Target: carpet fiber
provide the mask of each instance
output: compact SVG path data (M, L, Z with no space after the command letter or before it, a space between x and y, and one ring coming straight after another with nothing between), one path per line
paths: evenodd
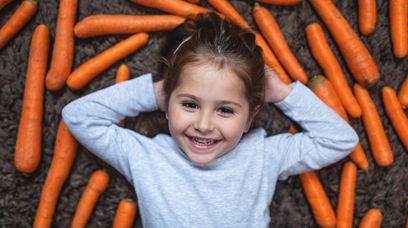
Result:
M51 49L54 40L58 3L54 0L41 0L39 4L39 10L35 16L0 53L0 223L0 227L31 227L38 207L38 201L52 158L58 124L61 119L60 112L67 103L81 96L113 84L116 71L121 63L125 63L130 67L132 78L151 71L158 80L159 48L167 32L150 33L151 37L147 46L110 67L82 90L72 91L65 87L59 92L45 91L43 129L43 150L41 162L36 172L29 176L24 176L16 172L14 165L14 150L22 103L30 40L35 27L42 22L48 25L51 33ZM394 154L394 162L389 168L381 168L374 163L361 119L352 119L351 123L358 133L365 152L369 160L370 167L368 172L358 171L354 217L354 227L359 224L364 214L372 207L380 208L384 217L382 227L403 227L408 214L408 156L396 134L385 112L380 94L382 87L386 85L398 90L408 72L408 58L401 60L393 58L389 32L388 0L377 0L377 21L375 33L368 37L360 36L377 63L381 74L381 80L369 90L379 113ZM82 147L79 147L76 159L68 179L62 189L53 221L53 227L68 227L75 211L79 199L93 170L100 168L106 169L111 177L108 189L102 194L88 223L88 227L107 227L111 226L119 200L125 197L137 199L132 188L121 175ZM274 6L264 4L276 18L291 49L309 76L322 73L321 69L311 55L306 42L304 30L306 25L312 22L318 22L322 24L329 42L344 70L349 84L355 83L326 28L308 2L305 0L299 5L291 7ZM278 184L271 206L271 227L317 227L316 223L303 193L298 177L294 176ZM78 5L77 20L96 14L163 14L163 12L139 6L126 0L110 1L99 1L81 0ZM122 35L75 40L75 56L74 69L82 63L128 36ZM270 104L261 111L255 122L255 126L262 126L271 134L286 132L291 122ZM128 119L126 126L147 135L153 135L166 130L162 113L151 113ZM336 208L341 168L347 158L338 163L318 171L319 177L334 208ZM357 0L337 1L333 1L358 34L357 21ZM229 0L254 28L255 26L252 16L253 1ZM21 2L16 0L0 11L0 26L4 24ZM140 227L141 220L138 215L135 223L135 227ZM210 7L205 0L200 2L202 6Z

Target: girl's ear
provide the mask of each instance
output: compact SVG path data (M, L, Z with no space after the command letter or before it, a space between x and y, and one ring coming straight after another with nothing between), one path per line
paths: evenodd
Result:
M258 113L260 111L261 107L262 106L258 105L254 108L254 112L253 110L248 117L248 120L245 127L244 132L245 133L247 133L249 130L252 124L253 120Z
M168 112L166 110L165 115L165 116L168 121Z

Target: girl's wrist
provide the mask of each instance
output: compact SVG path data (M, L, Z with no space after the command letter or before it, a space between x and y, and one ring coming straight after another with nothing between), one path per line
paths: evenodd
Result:
M153 84L156 100L157 105L159 110L165 112L166 110L166 100L163 88L163 80L159 80L161 81L158 81Z

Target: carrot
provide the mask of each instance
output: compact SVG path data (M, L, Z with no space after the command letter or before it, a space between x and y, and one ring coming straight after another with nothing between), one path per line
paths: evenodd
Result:
M353 152L349 154L350 159L361 169L364 171L368 171L369 165L367 158L362 147L360 143L359 142Z
M323 75L316 75L311 78L307 85L323 102L337 113L343 119L347 122L349 122L349 120L346 113L344 108L341 103L338 96L335 91L330 81L326 79Z
M200 1L201 0L186 0L191 3L198 4Z
M376 63L362 42L346 20L338 10L331 0L310 0L310 2L327 26L339 48L352 74L361 86L370 86L374 84L379 80L380 76Z
M115 83L118 83L128 80L130 76L130 72L128 66L125 64L121 64L119 68L118 69L115 80Z
M354 92L359 103L362 109L362 117L365 129L374 159L377 165L384 167L390 166L394 160L392 151L379 116L374 103L370 96L369 92L364 88L356 83L354 86Z
M391 41L393 46L393 50L394 56L400 59L405 57L408 53L408 24L407 26L408 20L408 0L390 0L389 5L390 25Z
M100 73L109 68L112 64L121 59L125 57L138 49L147 44L148 38L148 34L144 33L137 33L122 41L110 48L90 59L81 65L70 74L67 80L68 88L75 90L80 89L84 86Z
M274 52L277 57L279 61L285 68L289 74L292 78L300 81L306 85L308 78L305 72L290 49L282 33L278 24L270 12L265 8L261 6L256 2L253 11L253 15L257 25Z
M79 144L66 127L63 121L60 121L54 151L54 155L42 190L36 215L34 222L33 227L37 228L44 227L51 227L53 215L54 214L59 195L63 185L69 174L76 155L76 151Z
M312 210L312 212L317 223L320 227L329 228L334 228L336 225L336 217L334 211L326 194L314 170L309 172L303 173L299 175L300 180L305 194L308 202Z
M31 42L25 85L22 112L19 125L17 138L15 148L15 155L14 159L16 170L24 174L30 174L34 172L41 160L42 128L43 111L44 89L44 81L48 58L49 40L49 31L47 26L43 24L37 26L33 34Z
M390 120L397 134L404 146L407 151L408 149L408 119L403 110L400 103L399 103L397 95L395 91L391 88L387 86L386 86L382 88L382 97L385 108L386 113Z
M353 224L354 205L355 199L355 194L357 174L357 170L355 165L351 162L346 162L343 167L341 179L338 199L337 212L337 224L336 228L342 228L344 227L351 228Z
M85 227L88 221L93 210L97 200L102 193L108 187L109 177L108 173L102 170L95 170L92 174L88 183L83 193L76 209L75 214L73 220L71 224L71 228Z
M128 80L130 76L130 74L128 66L125 64L121 64L119 68L116 75L115 82L115 83L119 83ZM120 127L124 127L125 125L125 123L123 119L119 124Z
M136 202L129 198L125 198L120 201L114 220L112 228L131 228L137 211L137 207Z
M364 35L367 36L371 34L374 31L376 23L376 0L358 0L358 23L360 32Z
M28 22L33 16L36 13L37 9L37 2L34 0L24 0L17 9L7 22L1 27L0 32L0 50L21 30L24 25L28 23Z
M208 0L208 4L209 3L222 14L229 20L243 29L250 31L251 30L250 26L246 21L230 3L226 0Z
M76 37L81 38L85 38L102 35L119 34L131 34L139 32L152 32L169 30L173 29L180 24L185 21L185 18L177 16L171 15L110 15L102 14L100 15L94 15L86 17L75 25L74 30Z
M403 108L407 108L408 106L408 76L407 74L401 86L400 87L398 94L398 98Z
M201 13L210 12L211 10L191 3L180 0L130 0L131 2L148 7L158 9L171 14L177 15L183 17L187 17L193 15L195 15Z
M256 1L269 4L278 5L289 6L296 5L302 2L302 0L258 0Z
M255 32L254 35L255 33L256 41L255 39L256 44L262 48L263 52L263 56L265 63L266 64L273 69L275 73L279 76L281 80L288 84L291 83L291 79L290 79L272 51L264 39L259 33Z
M381 227L382 219L382 214L380 210L376 208L371 208L364 216L362 219L361 223L359 224L359 228L379 228Z
M292 124L288 130L288 133L292 134L296 134L298 132L297 128L293 125Z
M361 116L361 109L348 84L345 77L340 65L332 51L326 39L323 31L321 27L318 23L313 23L308 25L305 30L306 32L306 37L312 54L324 71L325 74L329 80L332 84L341 102L346 110L352 117L357 118Z
M49 70L46 77L46 85L47 89L53 91L57 91L61 89L65 84L66 80L70 73L72 69L74 54L74 36L73 29L75 21L76 12L77 8L77 0L61 0L60 2L56 30L55 41L53 49L51 61Z
M324 76L320 75L316 75L309 81L308 86L323 102L337 113L341 117L349 124L349 119L332 85L329 80L327 80ZM366 156L360 144L358 144L354 150L349 156L354 163L358 165L358 167L367 172L369 164Z
M0 9L4 8L4 6L5 6L14 0L3 0L1 1L0 2Z

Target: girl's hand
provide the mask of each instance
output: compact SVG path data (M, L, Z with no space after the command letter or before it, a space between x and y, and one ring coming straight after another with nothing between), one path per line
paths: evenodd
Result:
M153 86L154 86L154 89L157 103L159 110L165 112L167 111L166 98L166 97L163 90L163 80L161 80L156 82L155 82Z
M265 65L265 101L269 103L275 103L280 101L284 99L290 92L291 91L291 87L283 82L272 69Z

